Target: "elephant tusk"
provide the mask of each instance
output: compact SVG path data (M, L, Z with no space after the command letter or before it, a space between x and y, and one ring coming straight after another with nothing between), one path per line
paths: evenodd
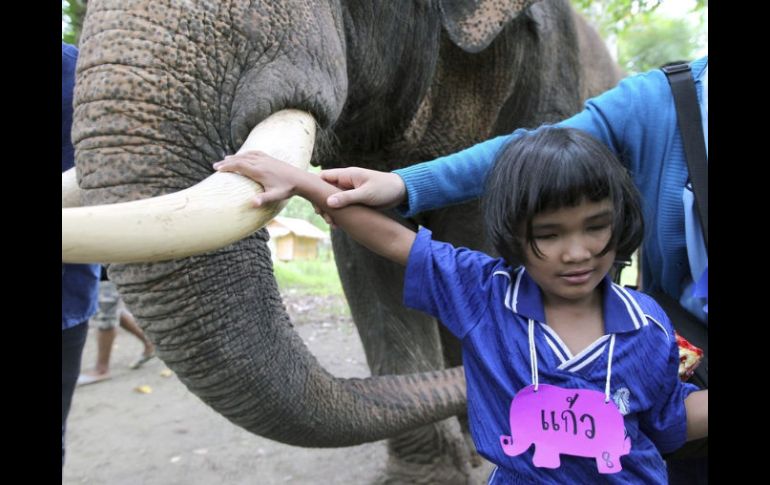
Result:
M74 167L62 173L62 208L71 207L79 207L81 204L80 196L81 192L77 184L75 167Z
M252 197L263 191L262 186L248 178L234 173L217 172L194 186L178 192L148 199L122 203L84 207L64 208L80 204L74 169L62 173L62 263L123 263L154 262L188 257L220 248L244 238L261 228L277 215L286 201L255 209L251 204ZM259 150L300 168L307 169L312 154L315 137L315 121L309 113L295 110L284 110L275 113L261 122L253 129L238 153L254 150Z

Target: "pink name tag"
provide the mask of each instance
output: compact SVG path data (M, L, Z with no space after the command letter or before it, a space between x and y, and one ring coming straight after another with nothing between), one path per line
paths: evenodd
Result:
M535 449L533 464L538 467L556 468L560 466L560 454L595 458L599 473L609 474L621 471L620 457L630 452L631 443L625 432L623 417L613 401L605 402L605 394L598 391L582 389L568 389L546 384L540 384L536 393L532 384L517 393L511 403L509 415L511 435L501 435L500 440L504 453L509 456L516 456L524 452L534 443Z

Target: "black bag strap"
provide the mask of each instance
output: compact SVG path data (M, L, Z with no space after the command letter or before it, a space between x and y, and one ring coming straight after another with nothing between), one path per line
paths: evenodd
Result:
M678 124L682 137L689 173L707 252L708 250L708 175L707 162L701 116L694 84L689 64L683 63L667 65L661 68L667 76L672 92L677 112Z

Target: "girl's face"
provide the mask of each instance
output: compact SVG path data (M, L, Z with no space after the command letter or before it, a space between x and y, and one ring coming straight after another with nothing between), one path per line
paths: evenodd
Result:
M525 260L525 269L542 290L544 304L563 303L576 303L589 301L600 282L609 271L615 258L616 250L611 250L603 255L598 256L610 240L612 233L612 204L608 198L595 203L585 199L575 207L566 207L537 214L532 220L533 240L543 256L538 257L528 243L524 242Z

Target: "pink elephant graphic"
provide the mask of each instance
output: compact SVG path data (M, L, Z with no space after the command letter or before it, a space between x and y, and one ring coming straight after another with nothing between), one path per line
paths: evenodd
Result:
M516 456L526 451L531 445L535 443L534 465L546 468L556 468L560 466L560 454L595 458L599 473L609 474L621 471L620 457L630 452L631 443L626 434L622 415L613 401L605 402L605 393L583 389L567 389L541 383L536 392L533 385L522 389L511 402L509 414L511 435L500 435L500 442L505 455Z

